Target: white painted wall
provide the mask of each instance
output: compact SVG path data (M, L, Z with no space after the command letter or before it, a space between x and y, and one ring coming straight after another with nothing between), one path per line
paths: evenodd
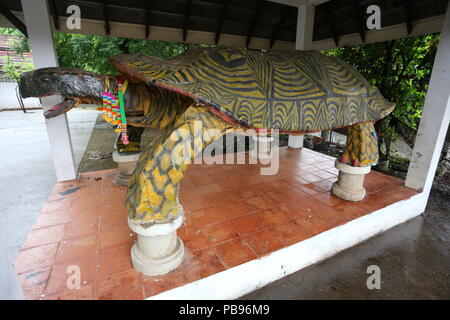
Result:
M21 0L25 21L27 27L32 55L35 68L54 67L58 67L58 61L54 45L47 0ZM62 114L50 119L46 119L46 125L55 169L58 181L62 181L71 180L76 178L76 171L72 147L72 143L66 114ZM45 112L56 104L61 102L62 98L58 96L50 96L41 99L42 105Z
M435 59L429 86L415 143L405 185L414 189L421 190L428 196L433 182L442 148L444 143L450 120L450 14L450 3L447 9L439 45Z
M15 89L18 83L12 82L0 82L0 109L20 109L20 106L16 96L16 92ZM35 98L28 98L23 100L24 104L26 108L40 107L39 99Z

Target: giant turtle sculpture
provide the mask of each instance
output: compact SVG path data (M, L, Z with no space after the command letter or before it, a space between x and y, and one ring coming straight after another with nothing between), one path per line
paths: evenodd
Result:
M130 133L130 145L119 144L118 149L123 152L139 151L140 136L145 127L164 129L163 133L149 145L140 158L129 184L126 202L130 220L137 224L144 226L172 221L183 214L178 199L179 184L188 165L184 162L174 161L183 142L182 134L194 137L189 145L192 158L218 137L205 134L205 130L213 128L224 134L227 129L235 127L246 129L278 129L280 133L297 134L348 127L348 137L345 151L338 161L357 167L370 166L378 161L377 139L373 123L389 114L395 105L384 99L377 88L371 84L352 67L336 58L323 55L316 51L270 52L249 51L220 47L210 48L194 47L175 58L164 60L143 54L121 55L110 58L113 66L129 83L124 98ZM23 97L40 97L57 94L65 97L65 101L45 113L46 117L55 116L82 102L100 103L106 87L115 94L116 78L73 69L55 68L43 68L23 74L20 83L20 91ZM197 133L194 124L197 120L202 123L202 128ZM197 139L201 134L204 139Z

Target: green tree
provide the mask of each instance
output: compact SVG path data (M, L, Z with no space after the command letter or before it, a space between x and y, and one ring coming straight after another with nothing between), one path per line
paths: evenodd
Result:
M402 127L406 127L415 130L420 120L433 64L439 40L439 34L435 34L394 40L378 43L334 49L323 53L338 57L352 65L359 71L372 83L379 88L385 98L396 103L396 107L391 115L376 123L376 127L379 137L380 158L387 161L390 157L391 143L395 140L397 132L403 132Z
M125 53L144 53L161 58L169 58L177 55L185 51L189 45L184 43L180 43L150 40L141 40L102 36L59 33L54 33L54 41L60 67L77 68L99 73L115 75L117 73L111 65L109 59L112 56ZM0 34L17 36L21 40L15 44L15 51L18 53L30 52L28 40L19 31L15 29L0 28Z

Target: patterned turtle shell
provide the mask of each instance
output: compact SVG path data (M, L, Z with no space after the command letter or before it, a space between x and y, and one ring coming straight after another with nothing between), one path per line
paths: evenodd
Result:
M378 120L389 114L395 105L384 98L376 87L371 84L351 66L336 58L323 55L316 51L264 52L218 47L209 48L193 47L177 57L165 60L142 54L112 56L111 61L116 69L127 77L176 92L189 97L230 123L249 128L274 128L286 133L293 132L311 132L343 127L358 123Z

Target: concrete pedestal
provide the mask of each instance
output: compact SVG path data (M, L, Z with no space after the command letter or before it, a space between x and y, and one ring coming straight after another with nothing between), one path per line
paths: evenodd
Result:
M254 135L252 138L254 142L254 146L252 150L250 150L249 155L254 158L259 159L268 159L272 158L272 145L274 138L270 136L263 136Z
M353 167L347 164L341 163L336 159L335 166L339 171L338 181L334 183L332 189L332 193L336 196L342 199L349 201L359 201L363 200L366 194L366 191L363 185L364 181L364 176L371 171L371 166L363 167Z
M133 172L137 162L141 154L142 153L138 153L129 155L125 155L118 153L120 152L114 151L112 157L113 155L113 161L118 164L118 171L115 178L115 181L118 185L127 186L130 178Z
M182 240L177 237L176 230L181 226L183 219L182 215L171 223L160 224L156 224L146 228L139 224L135 224L132 220L128 220L129 228L138 234L137 242L132 246L131 253L131 258L134 268L145 275L152 276L161 275L169 272L177 267L182 263L184 256L184 246Z
M289 135L288 140L288 147L290 148L299 149L297 148L302 148L304 143L304 136L302 135Z

